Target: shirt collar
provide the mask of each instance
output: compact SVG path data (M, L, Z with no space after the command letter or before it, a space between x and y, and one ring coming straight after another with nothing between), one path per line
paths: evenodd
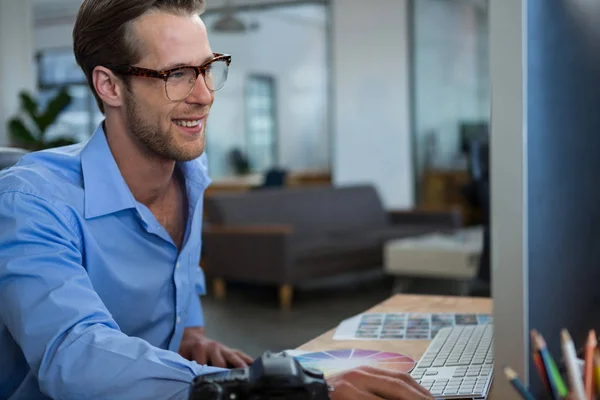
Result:
M81 164L84 184L85 198L84 210L86 220L118 212L127 209L137 209L137 202L123 178L109 147L102 124L101 123L81 152ZM207 169L206 154L192 161L178 163L184 176L188 188L196 193L187 193L191 198L196 199L201 197L201 192L211 183Z

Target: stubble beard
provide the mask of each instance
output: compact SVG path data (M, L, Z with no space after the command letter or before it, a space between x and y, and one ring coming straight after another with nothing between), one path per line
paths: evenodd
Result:
M145 149L149 153L164 159L179 162L184 162L193 160L201 156L204 151L205 146L206 128L206 120L203 127L200 139L192 146L185 147L177 145L174 135L179 133L174 131L172 125L167 132L162 132L159 121L143 111L132 94L128 94L126 101L126 127L128 131Z

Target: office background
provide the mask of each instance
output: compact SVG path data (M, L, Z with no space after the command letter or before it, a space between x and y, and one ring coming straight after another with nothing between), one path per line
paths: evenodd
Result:
M226 87L217 94L208 127L207 152L215 189L260 186L267 172L276 167L303 178L338 187L359 184L373 185L386 210L434 209L449 210L459 206L466 224L480 224L482 211L473 206L466 189L472 180L465 138L485 132L490 112L488 20L487 0L235 0L208 0L205 17L213 50L232 54L233 61ZM65 84L74 101L51 128L49 135L66 135L78 141L86 141L102 118L73 58L71 33L80 0L0 0L0 147L13 145L5 123L19 112L19 92L25 89L44 105ZM205 301L205 311L214 336L257 355L259 349L293 347L336 324L340 320L390 296L389 282L379 279L382 270L375 270L375 275L365 280L365 275L313 282L295 293L294 306L289 314L281 314L272 298L276 295L259 287L243 286L230 292L227 303L216 302L210 295ZM410 290L427 293L453 291L447 283L426 281ZM247 171L231 160L236 150L250 162ZM268 332L250 339L240 337L241 330ZM244 31L224 32L233 25L229 17L243 24Z

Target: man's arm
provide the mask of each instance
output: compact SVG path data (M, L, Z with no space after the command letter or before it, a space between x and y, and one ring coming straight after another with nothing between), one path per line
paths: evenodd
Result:
M128 399L186 399L190 383L195 375L216 370L186 360L178 354L157 348L138 338L129 337L122 333L94 289L82 264L82 239L72 218L41 198L17 192L0 194L0 318L20 347L43 392L53 398L70 399L93 398Z

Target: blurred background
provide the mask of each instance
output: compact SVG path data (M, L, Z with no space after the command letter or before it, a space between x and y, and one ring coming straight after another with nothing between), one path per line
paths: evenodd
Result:
M488 0L208 0L204 16L213 50L233 55L228 82L217 94L207 128L207 153L212 184L206 194L205 235L202 266L206 273L208 294L203 299L209 334L256 355L267 348L277 350L296 346L383 299L394 292L473 294L483 282L483 296L489 286L485 251L489 198L487 182L488 127L490 115ZM0 146L36 149L67 141L85 142L103 119L72 52L72 29L81 0L0 0ZM463 257L453 272L437 273L415 270L409 259L416 255L398 251L398 244L424 237L417 245L440 257L431 270L444 269L449 255L441 251L453 245L453 255ZM25 140L10 121L28 118L23 96L52 118L41 143ZM222 228L243 226L250 228L228 236ZM251 338L243 332L262 332ZM262 224L263 231L251 231Z

